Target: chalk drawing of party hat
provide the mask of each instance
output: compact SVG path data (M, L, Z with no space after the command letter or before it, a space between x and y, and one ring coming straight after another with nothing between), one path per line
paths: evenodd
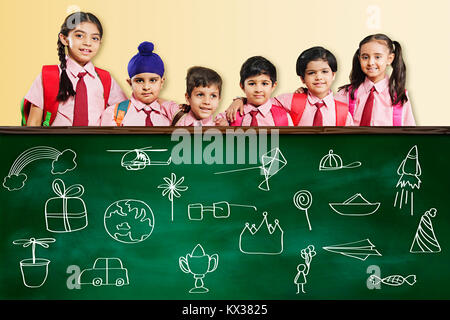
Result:
M417 231L410 249L410 253L433 253L440 252L441 248L435 234L431 218L435 218L437 211L434 207L426 212L421 218L418 226Z

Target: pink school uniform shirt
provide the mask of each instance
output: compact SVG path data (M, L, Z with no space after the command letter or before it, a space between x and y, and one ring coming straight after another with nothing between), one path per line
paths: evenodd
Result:
M256 119L258 123L258 126L276 126L272 114L271 109L273 104L275 104L273 98L264 103L258 107L251 104L244 104L244 114L241 126L250 126L252 120L251 111L259 111L256 115ZM290 115L287 113L288 122L288 126L294 126ZM220 113L216 116L219 118L226 118L225 113Z
M375 84L366 77L365 81L358 87L357 96L353 117L354 126L359 126L361 121L363 110L369 95L372 87L375 86L374 101L370 126L393 126L393 108L391 98L389 91L389 78L387 75L384 79L376 83ZM414 126L416 125L407 91L406 94L409 100L403 104L402 111L402 126ZM345 103L349 103L349 99L350 91L346 92L342 88L336 95L336 99Z
M104 92L102 83L95 70L94 66L91 61L83 67L78 64L72 59L67 57L66 69L68 76L72 83L74 90L79 80L78 75L81 72L87 72L84 80L86 84L88 101L88 126L99 126L101 121L101 115L105 109ZM60 102L55 120L53 121L52 126L73 126L73 116L75 99L72 95L64 102ZM33 83L25 98L39 108L43 109L44 105L42 77L40 73ZM110 94L107 105L112 105L127 99L121 88L114 79L111 79L111 87Z
M212 115L207 118L203 119L197 119L194 113L190 110L189 112L182 116L179 120L174 126L214 126L215 124L214 120ZM170 120L170 123L172 123L174 117L179 111L181 107L177 104L171 101L166 101L162 103L162 107L165 111L166 115Z
M319 109L322 114L322 118L323 126L336 126L336 110L334 96L331 90L328 95L322 99L320 99L309 92L308 93L306 104L302 117L299 122L298 126L312 126L314 118L317 108L314 104L318 102L323 102L325 105ZM293 96L295 95L292 93L286 93L273 98L273 104L276 105L281 106L289 112L291 111ZM353 124L352 117L350 113L348 113L346 119L345 126L352 126Z
M138 100L133 95L130 99L130 105L122 121L121 126L145 126L146 124L147 115L146 111L152 110L150 114L150 118L152 122L153 126L170 126L170 121L165 114L164 110L161 107L157 100L153 101L151 104L147 105L142 102ZM103 113L101 121L101 126L118 126L114 119L115 105L107 107Z

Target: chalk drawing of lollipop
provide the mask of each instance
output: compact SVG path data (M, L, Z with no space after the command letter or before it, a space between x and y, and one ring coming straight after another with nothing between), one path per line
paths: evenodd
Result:
M14 191L23 188L27 179L27 175L21 172L27 165L37 160L46 159L53 160L51 174L63 174L76 168L77 165L75 161L76 153L70 149L63 150L62 152L54 148L46 146L37 146L26 150L18 156L12 165L8 174L3 181L3 186L10 191Z
M294 205L299 209L304 211L305 213L309 228L310 232L312 230L309 218L308 211L312 203L313 199L312 194L307 190L301 190L297 192L296 192L293 198Z

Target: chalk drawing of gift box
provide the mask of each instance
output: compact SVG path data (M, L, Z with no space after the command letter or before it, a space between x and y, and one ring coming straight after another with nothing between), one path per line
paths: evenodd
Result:
M80 198L84 192L84 187L78 183L67 188L61 179L55 179L52 184L53 191L56 193L57 197L48 199L45 204L45 213L46 227L48 231L58 233L72 232L83 229L88 225L87 212L84 201Z

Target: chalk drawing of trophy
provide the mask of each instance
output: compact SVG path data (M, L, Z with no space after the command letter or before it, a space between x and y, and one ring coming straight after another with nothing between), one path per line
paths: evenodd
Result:
M210 290L204 286L203 279L207 273L215 271L218 265L219 259L218 254L209 255L205 253L203 247L199 244L197 244L191 253L186 255L186 257L179 257L179 265L181 269L184 273L189 273L193 274L195 281L195 287L189 290L189 293L205 293Z

